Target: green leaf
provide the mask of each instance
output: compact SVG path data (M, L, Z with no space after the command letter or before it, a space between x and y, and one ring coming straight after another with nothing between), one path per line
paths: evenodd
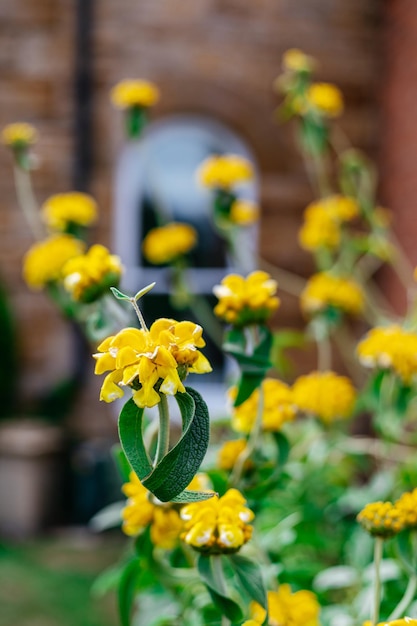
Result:
M279 432L274 432L272 434L278 450L278 462L279 466L284 465L288 458L290 451L290 443L287 437L283 433Z
M123 293L115 287L110 287L110 289L112 292L115 298L119 300L125 300L130 301L131 299L131 297Z
M311 154L321 155L327 147L328 133L328 129L324 120L318 117L306 116L301 120L300 129L300 137L303 148Z
M232 554L229 558L233 569L237 576L242 586L252 599L266 609L267 607L267 599L266 592L262 578L260 567L257 563L245 557L238 554Z
M136 301L142 297L151 290L155 286L156 282L152 282L140 290L135 294L134 299Z
M174 396L180 408L183 424L183 434L177 443L160 462L149 477L143 480L143 484L155 494L161 501L169 501L178 496L183 492L199 469L206 453L209 441L209 416L207 406L200 394L188 386L185 393L178 393Z
M246 354L244 346L236 343L235 344L227 343L229 353L234 356L240 366L241 376L238 386L238 392L234 404L235 407L239 406L249 398L256 388L260 386L267 372L271 366L270 356L273 338L272 334L266 326L258 326L259 339L258 343L251 354Z
M127 563L121 576L118 589L118 606L121 626L131 626L131 613L135 597L136 579L139 563L139 559L134 559Z
M221 555L206 555L200 554L197 560L197 565L198 571L203 581L207 587L213 602L217 607L227 618L233 622L237 622L243 618L242 610L238 603L232 599L227 595L227 591L222 583L218 578L215 572L215 565L213 559L221 559ZM216 565L222 567L221 560Z
M137 406L131 398L124 406L121 411L118 424L120 441L126 457L137 476L142 480L152 472L152 465L144 445L143 438L142 428L144 409Z
M162 501L171 501L176 497L178 502L196 501L196 492L183 492L197 472L204 458L209 442L209 416L207 406L199 393L190 388L186 388L186 393L177 393L175 397L180 409L183 423L183 432L179 441L163 458L154 469L145 447L142 433L143 409L138 408L132 398L125 404L119 416L119 435L123 450L129 463L146 488ZM207 499L214 494L201 493L197 499Z
M257 388L261 385L264 378L264 374L251 374L243 372L241 375L240 380L238 386L238 392L236 398L234 402L234 406L237 407L247 400Z
M179 503L189 503L203 501L212 498L215 494L215 492L210 492L187 490L185 490L176 496L172 498L172 502Z

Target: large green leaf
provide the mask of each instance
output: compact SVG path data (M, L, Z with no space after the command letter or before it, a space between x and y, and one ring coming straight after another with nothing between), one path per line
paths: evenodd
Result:
M257 563L245 557L238 554L234 554L229 557L231 565L240 582L241 586L245 589L251 599L255 601L266 609L267 607L267 599L266 592L262 578L260 567Z
M190 388L186 388L186 393L178 393L175 397L180 409L183 425L182 435L177 443L162 459L154 469L143 442L142 429L143 409L138 409L132 399L128 401L122 410L119 419L119 434L123 449L130 464L146 488L162 501L187 502L208 499L213 493L183 492L197 472L204 458L209 442L209 416L207 406L199 393Z
M204 555L202 554L198 556L197 565L198 571L203 581L207 587L213 602L217 607L227 618L233 622L239 622L243 617L242 609L236 601L229 597L227 590L223 581L223 575L221 581L216 574L216 564L221 568L222 566L221 561L214 562L213 559L221 559L221 555Z

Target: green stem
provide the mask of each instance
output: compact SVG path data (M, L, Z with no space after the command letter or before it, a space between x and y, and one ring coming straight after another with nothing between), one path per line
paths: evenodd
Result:
M296 297L299 297L306 285L306 279L294 273L274 265L262 258L258 258L258 265L260 269L269 273L273 278L277 280L279 289L287 293Z
M244 465L256 448L262 429L262 423L264 407L264 391L261 384L258 389L259 391L259 398L256 418L253 426L246 446L238 457L229 480L230 484L237 484L243 472Z
M14 173L16 193L18 201L28 225L35 240L42 240L44 236L44 230L40 219L38 206L33 193L30 176L28 172L17 166L14 166Z
M382 558L383 548L383 538L377 536L375 540L374 553L374 569L375 573L374 590L374 600L372 622L372 626L377 626L379 616L380 604L381 590L380 567Z
M328 336L316 340L317 350L317 367L318 371L327 371L331 369L332 357L331 348L331 344L330 340Z
M401 600L392 612L388 618L388 621L396 620L402 617L405 611L411 603L414 598L415 593L417 588L417 575L415 575L410 578L404 594Z
M159 417L159 428L157 448L155 458L155 466L159 464L163 457L168 453L169 447L169 429L170 425L168 403L166 395L160 392L161 401L158 403Z
M221 556L219 555L211 555L210 557L212 568L213 577L217 588L221 593L224 597L228 597L226 583L223 570ZM226 626L231 623L223 614L221 622L222 626Z

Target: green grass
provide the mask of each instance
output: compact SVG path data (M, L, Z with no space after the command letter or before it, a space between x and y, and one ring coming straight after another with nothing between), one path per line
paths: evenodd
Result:
M115 594L109 594L104 597L94 597L91 591L92 584L100 572L117 561L123 547L122 541L118 538L106 536L93 537L79 536L43 539L25 544L14 545L0 544L0 626L83 626L118 626Z

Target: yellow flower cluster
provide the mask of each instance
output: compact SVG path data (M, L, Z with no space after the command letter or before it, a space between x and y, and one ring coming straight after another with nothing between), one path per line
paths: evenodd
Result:
M360 524L372 535L386 538L397 534L405 528L405 517L401 509L391 502L386 502L378 501L366 505L362 511L358 514L357 519Z
M184 522L184 531L181 536L184 541L198 551L214 554L236 552L250 539L253 529L249 524L254 518L253 512L245 506L247 502L237 489L229 489L222 497L214 496L208 500L187 505L182 508L180 514Z
M296 414L296 408L291 390L286 384L279 380L270 378L266 378L262 383L263 402L262 421L262 427L264 431L277 432L282 428L283 424L294 419ZM232 409L232 426L237 432L246 433L250 433L255 422L258 412L260 394L259 389L255 389L249 398L239 406ZM231 391L232 397L237 395L234 387Z
M230 218L231 222L239 226L247 226L252 224L256 222L259 218L259 206L252 202L248 200L242 199L236 199L232 204L230 210Z
M51 231L65 231L69 225L73 224L85 227L90 225L96 221L97 217L97 206L95 201L90 195L80 192L63 193L56 194L48 198L42 206L41 210L43 220Z
M197 172L197 177L199 181L203 186L211 188L217 188L227 190L238 184L251 180L253 177L253 169L251 164L248 160L241 156L236 154L226 154L208 157L200 166Z
M155 228L149 231L143 241L142 246L143 254L148 261L153 264L162 264L171 262L180 256L187 254L197 243L197 232L191 225L177 222L173 222L164 226Z
M130 472L129 481L122 486L122 491L128 498L127 504L122 511L122 517L123 521L122 528L126 535L133 536L140 534L146 527L150 525L150 534L152 543L165 549L172 549L179 538L183 524L178 512L168 504L161 503L153 497L150 493L142 484L134 472Z
M13 123L6 126L2 131L2 142L6 145L13 148L25 147L25 146L34 144L37 140L38 135L36 130L32 125L25 123Z
M304 214L304 220L299 232L298 237L300 245L303 249L310 251L315 251L321 248L326 248L332 250L338 248L341 238L341 233L339 224L327 210L320 203L316 203L308 206Z
M218 453L217 459L217 463L219 468L227 471L232 469L241 453L245 450L247 443L246 439L240 439L227 441L223 444Z
M314 66L315 62L314 58L306 54L300 50L295 48L293 48L288 50L284 53L282 63L284 69L293 72L298 72L307 70L311 70Z
M91 302L95 300L111 287L118 285L123 268L119 257L115 255L111 255L107 248L97 243L91 247L86 254L75 257L69 260L64 266L62 271L64 286L66 290L70 293L75 300L85 302Z
M337 195L333 195L310 204L305 208L303 224L299 232L299 241L302 248L311 251L315 251L321 247L333 250L338 247L341 239L341 224L352 220L359 215L359 208L354 199L347 196Z
M407 331L397 325L391 325L386 327L378 327L371 329L362 341L357 345L357 353L362 364L367 367L385 369L389 369L395 372L402 380L405 384L410 384L417 373L417 334L411 331Z
M236 274L230 274L223 279L220 285L214 286L213 291L219 301L213 312L219 317L236 326L243 326L249 324L262 323L278 308L280 301L276 296L277 284L265 271L254 271L245 278Z
M100 399L110 403L125 394L121 387L128 386L133 389L133 401L140 407L151 407L160 402L159 392L168 395L174 395L178 392L186 392L182 381L188 372L202 374L211 371L210 363L197 348L204 347L205 343L202 337L202 327L189 321L178 322L172 319L161 318L155 321L149 330L130 328L125 328L115 335L107 338L98 347L98 353L92 356L96 359L95 374L101 374L110 371L105 378L101 390Z
M334 307L348 314L357 315L363 310L364 304L364 295L360 286L351 279L335 276L325 272L320 272L312 276L308 281L300 297L300 302L303 312L309 315L322 311L329 307Z
M40 289L48 284L61 279L64 265L72 258L81 255L84 251L85 246L83 242L69 235L61 234L55 234L43 241L38 242L31 247L26 254L23 261L23 276L28 286L34 289Z
M405 527L410 528L417 528L417 489L415 489L411 492L406 492L401 495L399 499L395 501L395 506L401 513L404 518L404 523Z
M283 584L279 586L278 591L268 591L267 597L268 607L268 626L320 626L319 618L320 606L314 593L306 590L292 592L289 584ZM251 602L250 611L252 619L245 622L243 626L248 626L264 624L266 613L265 609L255 602Z
M144 80L134 79L125 79L116 84L112 89L110 94L113 105L118 108L123 109L136 106L148 108L156 104L159 99L159 90L152 82Z
M301 412L314 415L327 424L331 423L335 420L348 418L352 413L356 398L356 392L351 382L347 377L338 375L331 371L321 372L316 371L298 378L295 382L292 389L294 403Z
M307 91L306 97L307 105L324 116L327 117L338 117L343 111L343 97L340 89L331 83L320 82L318 83L312 83Z

